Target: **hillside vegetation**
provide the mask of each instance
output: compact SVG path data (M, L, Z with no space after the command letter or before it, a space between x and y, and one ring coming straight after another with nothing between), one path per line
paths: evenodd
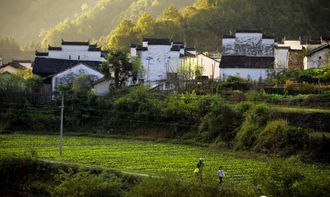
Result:
M0 33L0 37L10 37L14 38L21 44L23 44L39 38L39 35L42 30L51 28L61 21L68 17L75 17L76 14L80 14L88 6L92 7L98 0L55 0L14 0L16 1L8 0L1 0L0 7L0 25L1 29ZM83 6L81 5L86 4Z
M258 29L268 33L273 34L278 38L282 38L285 36L289 38L302 36L303 39L308 39L322 35L329 35L330 31L330 26L329 21L323 19L330 17L330 5L329 1L321 0L316 1L308 0L270 0L266 1L262 0L243 0L239 1L227 0L213 0L179 1L174 0L168 1L146 0L133 1L129 0L120 1L115 0L102 0L96 6L72 20L65 20L46 32L43 37L43 45L58 43L61 38L68 39L78 39L82 40L91 39L97 39L101 38L101 43L111 45L111 48L127 49L129 45L125 42L116 42L117 39L133 41L145 36L162 37L172 38L178 40L183 40L190 46L196 47L200 50L219 50L220 42L220 36L241 29ZM139 15L145 12L154 18L149 18L144 15ZM163 9L173 4L172 9L167 9L162 13ZM188 6L181 9L182 6Z

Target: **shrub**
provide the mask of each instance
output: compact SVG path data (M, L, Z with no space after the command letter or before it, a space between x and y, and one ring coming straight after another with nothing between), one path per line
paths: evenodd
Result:
M267 169L260 172L260 173L255 179L256 184L259 185L262 190L264 195L269 196L285 197L288 196L300 196L305 197L312 196L319 197L324 196L328 196L330 191L330 178L325 174L320 173L318 176L312 176L308 173L316 169L313 168L303 169L303 164L293 159L283 160L274 161L270 163Z
M117 197L123 194L122 186L123 187L122 183L120 179L114 176L110 177L103 173L96 175L91 173L87 171L78 172L76 173L71 170L67 172L62 171L62 172L56 176L57 181L61 183L60 184L51 189L50 193L55 197L60 196L81 197L79 196L86 197Z
M258 135L260 132L260 128L258 125L246 123L243 123L235 138L235 148L244 149L248 149L254 146L256 140Z
M307 144L308 136L304 130L300 128L289 126L286 120L275 120L269 122L263 130L262 130L257 138L256 143L255 150L262 152L271 153L278 153L284 156L289 156L304 148L304 145Z
M307 154L308 154L306 159L310 159L314 161L321 162L329 163L330 161L330 156L329 152L330 148L330 137L325 135L326 134L319 135L315 134L310 136L307 150Z
M252 86L253 84L250 82L242 78L233 76L229 76L225 82L221 85L221 88L229 88L233 90L241 90L241 91L245 90L249 90Z
M206 183L202 184L197 182L190 182L182 179L182 177L171 176L167 176L164 178L146 178L130 190L127 196L132 197L141 197L139 196L152 197L156 196L159 197L186 197L195 196L215 197L219 196L224 197L235 196L239 197L248 196L257 196L255 191L254 191L253 187L244 185L234 184L236 185L228 184L224 184L219 188L219 184L211 183Z
M271 116L272 113L270 107L265 104L257 104L259 105L254 105L251 109L244 114L245 121L246 121L251 124L261 125L265 125L272 117Z
M254 104L251 102L247 101L245 102L241 102L237 104L236 105L236 110L237 110L239 114L243 114L249 110L251 109Z
M212 105L212 108L210 112L204 116L199 126L199 131L201 139L205 142L210 142L219 136L221 140L228 142L234 138L241 122L241 115L236 112L234 108L229 105L222 102L217 102Z

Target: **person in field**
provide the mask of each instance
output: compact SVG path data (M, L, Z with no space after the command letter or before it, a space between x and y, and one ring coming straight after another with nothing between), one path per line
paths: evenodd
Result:
M223 177L225 177L225 174L222 166L221 166L218 171L218 174L220 183L221 185L223 181Z
M199 162L198 162L194 171L194 173L196 177L200 177L200 180L203 181L202 172L203 172L204 162L204 158L200 158ZM195 173L196 171L196 175Z

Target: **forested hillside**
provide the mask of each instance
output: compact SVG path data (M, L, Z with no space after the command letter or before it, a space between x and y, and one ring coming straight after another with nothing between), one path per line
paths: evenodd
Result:
M122 20L127 18L134 20L142 13L147 12L154 16L160 15L167 6L173 5L179 8L192 4L195 0L168 0L164 1L158 0L99 0L96 6L84 12L72 20L66 19L44 33L42 43L43 46L47 46L47 44L58 44L61 39L62 38L70 40L98 40L101 36L109 34L118 24Z
M67 17L73 17L78 14L92 6L100 0L31 0L1 0L0 3L0 37L9 37L14 38L21 44L29 42L33 39L37 39L42 29L48 29L54 26L58 23L63 20Z
M127 49L128 45L128 41L133 42L144 36L165 37L171 38L177 40L184 40L190 47L195 47L199 50L205 50L212 51L219 50L221 35L244 29L253 30L257 29L269 34L274 35L277 39L281 39L285 36L288 38L297 38L301 37L304 40L314 38L321 36L330 36L330 21L325 19L330 18L330 1L324 0L239 0L197 0L196 3L179 11L173 7L166 10L161 17L156 19L147 14L139 17L137 22L126 20L122 21L112 34L107 35L110 37L108 44L108 48Z
M40 47L40 43L45 48L48 44L57 45L61 39L72 40L85 40L96 41L100 44L108 47L127 50L130 43L135 42L146 36L161 37L166 37L184 41L190 46L202 50L215 51L220 49L221 35L243 29L259 29L280 39L284 37L295 38L301 36L304 40L318 37L322 35L329 37L330 33L330 8L330 1L326 0L165 0L74 0L70 1L62 0L55 1L47 0L20 0L14 1L2 0L0 8L1 28L0 37L12 37L22 46L24 51L30 51Z

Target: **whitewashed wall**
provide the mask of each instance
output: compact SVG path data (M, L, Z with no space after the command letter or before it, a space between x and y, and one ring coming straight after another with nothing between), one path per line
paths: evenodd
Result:
M242 68L221 68L220 71L220 76L219 76L222 81L225 81L228 77L229 76L240 76L240 77L245 79L249 79L253 81L259 81L260 77L264 80L267 79L267 71L270 69L260 69Z
M328 57L330 49L328 48L326 48L322 50L315 53L310 56L305 56L304 59L304 69L315 68L327 66L326 65L327 58L330 58L330 57ZM321 60L320 58L321 56Z
M261 33L236 33L234 38L223 38L222 44L223 48L223 55L235 55L256 56L265 56L270 57L274 56L274 48L275 40L273 39L263 39L263 34Z
M288 62L289 48L276 48L275 51L275 71L278 72L284 71L284 70L288 69Z
M109 80L105 80L101 82L94 85L95 95L98 96L104 96L108 94L109 94L110 90L109 92L109 88L110 86L113 82Z
M71 69L66 70L55 75L52 79L52 91L55 91L56 87L60 85L68 85L72 83L76 76L81 75L89 75L91 76L96 80L103 78L104 76L103 74L83 64L79 64L75 66L70 68Z
M177 73L180 65L180 53L177 51L171 51L171 45L149 45L147 51L138 51L138 53L141 59L142 64L144 68L145 73L144 78L145 81L153 81L166 79L166 73L169 72Z
M211 79L219 79L220 70L219 65L220 67L220 62L213 59L202 54L198 54L200 55L197 55L197 61L199 66L202 66L202 75L204 76L208 76L210 80Z
M71 60L75 60L92 61L105 61L105 59L101 57L101 51L88 51L89 46L72 46L62 45L62 50L60 51L54 50L50 50L49 53L48 58L64 59L69 60L71 57Z

